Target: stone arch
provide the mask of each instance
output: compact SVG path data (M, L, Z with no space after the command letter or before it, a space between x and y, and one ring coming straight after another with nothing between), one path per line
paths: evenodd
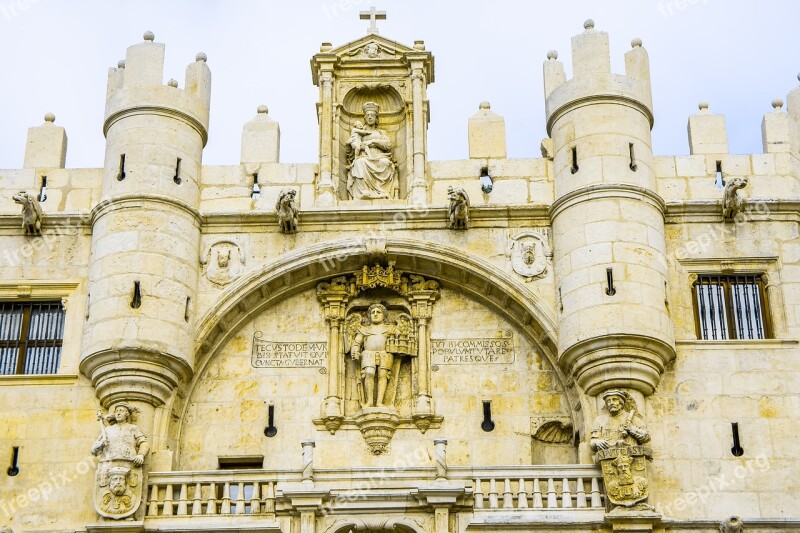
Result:
M221 347L255 315L289 297L312 288L340 273L357 271L366 263L393 261L399 270L438 280L443 286L456 288L492 309L517 327L550 363L568 400L575 429L583 432L588 422L575 412L591 413L585 397L558 365L555 318L542 303L537 301L525 285L513 276L477 257L466 255L460 249L429 241L396 238L380 239L356 239L350 238L324 242L288 253L241 278L227 288L199 322L195 354L194 376L186 396L191 397L209 362ZM179 441L182 427L178 427ZM182 424L182 415L177 424Z

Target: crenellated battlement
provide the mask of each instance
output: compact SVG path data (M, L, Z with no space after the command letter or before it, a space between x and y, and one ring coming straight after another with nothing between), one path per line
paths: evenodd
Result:
M176 80L172 79L165 85L162 83L165 57L165 45L154 41L153 32L145 32L143 42L132 46L127 49L125 60L120 61L117 67L109 69L104 127L105 135L116 121L132 114L150 114L175 117L190 124L202 136L204 146L208 138L211 86L211 73L207 63L207 55L201 52L197 54L195 62L189 64L186 69L184 89L180 89Z
M573 78L567 81L563 63L558 60L558 53L554 50L549 52L543 67L543 71L546 107L547 129L550 135L554 121L562 114L572 107L582 105L592 100L607 99L624 102L638 109L647 116L652 127L653 119L653 107L650 80L649 57L639 38L632 39L632 49L625 54L626 75L619 75L611 72L609 37L607 33L594 29L594 22L590 19L584 23L585 32L572 37L572 50Z

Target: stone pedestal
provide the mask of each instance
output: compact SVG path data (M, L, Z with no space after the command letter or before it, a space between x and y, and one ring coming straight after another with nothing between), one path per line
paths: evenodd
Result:
M651 511L631 511L618 508L606 515L606 521L611 524L612 531L616 532L637 533L652 532L654 527L662 519L661 515Z

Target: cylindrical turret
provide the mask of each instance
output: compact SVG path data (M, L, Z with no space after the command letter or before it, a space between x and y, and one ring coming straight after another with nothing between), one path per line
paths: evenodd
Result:
M648 55L637 38L625 58L626 76L611 74L608 34L594 30L592 21L586 21L586 31L572 39L574 78L568 81L554 51L543 66L548 134L553 138L556 198L550 212L553 229L555 278L561 299L558 342L560 364L588 394L593 395L608 387L625 387L652 394L666 363L674 357L673 327L665 304L667 269L665 258L664 203L657 193L652 166L651 130L653 122Z
M211 75L202 52L187 69L184 90L173 79L163 86L164 44L155 43L152 32L145 33L144 42L128 48L125 61L110 70L104 128L107 141L102 199L93 211L93 237L90 275L88 316L81 368L93 380L98 397L105 406L119 399L139 401L159 406L168 399L174 387L190 375L193 362L193 304L197 290L200 235L198 208L202 151L207 139Z

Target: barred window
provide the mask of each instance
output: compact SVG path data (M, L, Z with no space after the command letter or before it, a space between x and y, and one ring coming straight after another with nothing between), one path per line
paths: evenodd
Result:
M27 374L56 374L59 368L64 328L64 311L60 301L38 301L36 302L0 302L0 375Z
M767 309L763 277L758 274L738 274L736 275L699 275L694 285L693 296L698 339L711 340L742 339L763 339L772 337Z

